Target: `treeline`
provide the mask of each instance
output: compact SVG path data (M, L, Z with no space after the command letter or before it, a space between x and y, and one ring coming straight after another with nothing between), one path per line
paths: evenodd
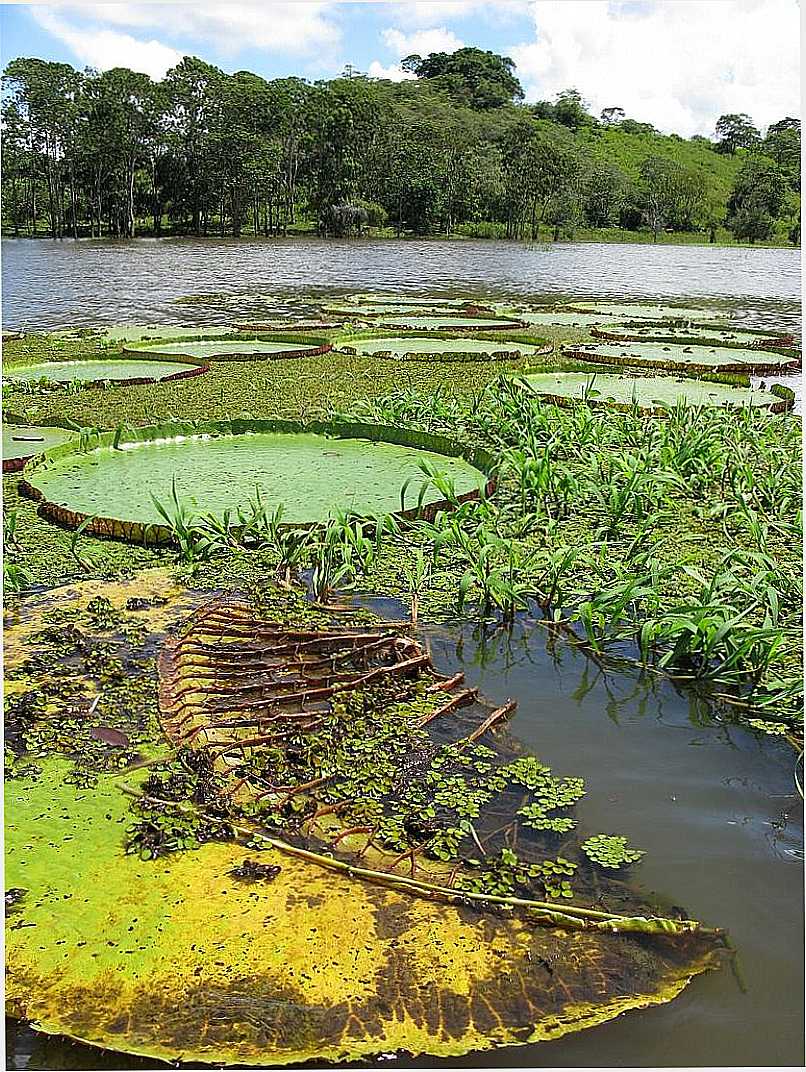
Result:
M592 117L575 89L561 93L555 101L526 105L511 60L472 48L455 53L408 57L403 63L416 79L399 83L372 79L350 69L334 81L310 83L296 77L268 81L247 71L229 75L199 59L187 56L159 82L125 68L77 71L67 64L20 58L9 63L3 76L3 224L6 235L103 236L174 233L279 235L307 228L334 235L360 234L368 228L391 228L399 234L501 233L513 238L571 237L579 227L704 233L712 239L726 225L739 240L799 239L800 122L787 117L761 134L746 115L726 115L717 120L715 140L660 135L652 126L630 120L618 106Z

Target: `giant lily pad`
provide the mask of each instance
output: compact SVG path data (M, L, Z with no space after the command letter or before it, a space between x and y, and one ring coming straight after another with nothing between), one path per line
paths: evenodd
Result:
M508 319L491 316L444 315L440 314L430 315L424 314L410 315L392 313L379 315L375 321L383 326L397 329L482 332L492 330L515 330L527 326L519 319Z
M22 382L35 383L41 380L62 383L68 382L129 384L146 383L162 380L173 380L194 376L207 371L207 366L199 361L151 360L146 357L142 359L122 358L96 359L69 361L47 361L26 365L14 365L4 369L4 377L9 383Z
M799 358L787 353L748 347L714 346L692 343L688 345L651 341L643 341L632 343L617 342L592 344L572 344L564 348L564 354L587 361L616 365L690 371L748 372L757 373L783 371L799 367Z
M3 421L3 473L20 470L26 461L49 448L66 442L77 433L69 429L53 426L40 426L11 423Z
M137 540L166 540L172 535L154 498L169 508L174 492L191 512L224 518L227 512L247 507L258 491L267 508L283 507L283 523L308 525L323 521L336 509L368 514L414 508L422 485L428 483L423 465L430 466L452 482L457 498L476 495L493 460L482 452L469 451L465 460L461 446L441 437L370 425L305 425L281 421L238 421L166 426L131 430L127 436L105 434L57 448L27 468L21 490L43 503L41 512L64 523L76 525L90 517L89 532ZM435 484L428 484L420 502L427 508L445 500ZM406 501L402 488L412 485Z
M614 321L614 316L601 313L592 313L576 311L570 311L566 309L534 309L502 307L497 309L498 313L514 316L530 325L546 326L570 327L585 330L594 325L611 325Z
M727 311L704 307L686 307L669 304L615 303L597 301L578 301L567 302L567 307L577 311L602 314L614 318L641 318L671 320L731 320L742 314L735 310Z
M147 345L130 345L125 348L126 353L145 353L156 355L187 357L203 360L246 360L264 358L293 358L326 353L331 347L324 339L305 339L300 337L247 339L231 336L218 339L167 340Z
M525 375L524 380L534 392L551 400L563 401L584 399L595 404L613 404L621 407L636 404L643 410L661 411L680 402L696 405L719 406L723 405L754 406L776 412L787 408L786 402L767 391L691 378L680 379L668 376L573 372L540 372Z
M551 344L541 345L506 339L454 338L412 335L408 336L385 336L365 337L347 336L343 342L337 341L335 345L348 352L400 359L426 360L442 357L447 360L516 359L523 356L552 352Z
M151 692L109 672L115 661L136 662L144 686L154 677L147 655L176 621L177 593L157 574L107 588L108 601L96 584L56 592L33 614L25 609L5 640L23 651L37 641L52 657L32 664L11 660L34 694L59 695L59 659L73 667L74 710L68 724L61 705L26 706L7 789L6 879L14 893L6 940L8 1010L38 1028L116 1050L158 1059L253 1065L362 1058L398 1050L442 1056L552 1038L676 996L692 976L718 963L718 939L691 923L616 917L604 911L548 913L478 911L454 891L451 899L412 888L405 867L373 875L354 858L356 842L343 837L330 858L311 848L304 824L314 814L304 785L278 811L299 833L264 833L285 789L256 798L261 784L235 784L243 776L219 756L215 771L202 761L223 729L222 701L246 684L280 683L284 668L313 675L311 635L336 657L334 672L343 673L354 655L358 674L388 665L380 651L328 643L325 636L373 628L314 621L300 603L300 620L276 625L247 605L214 603L195 612L164 649L162 719L175 745L183 703L189 712L181 759L159 761L160 730L146 718L133 723L133 707L148 712ZM361 778L375 755L381 776L390 764L412 786L428 757L381 749L415 732L430 741L430 756L466 732L476 702L451 708L445 699L461 695L423 662L389 677L394 687L365 679L351 693L351 705L331 704L328 718L357 744L370 728L365 759L352 767ZM299 733L280 750L241 737L240 762L271 783L272 762L282 777L317 760ZM91 735L99 720L122 718L153 766ZM474 764L500 760L475 746L466 752ZM301 705L287 702L278 721L288 728ZM155 588L164 594L157 608L126 611L149 603ZM562 787L532 761L544 787ZM399 644L376 622L389 654ZM157 852L124 852L127 846L156 846ZM397 662L412 659L401 639ZM233 804L233 796L246 793L247 806ZM265 651L282 639L286 652ZM174 844L154 836L173 831ZM87 701L100 690L100 709Z
M660 320L656 321L638 321L593 328L592 334L598 338L616 341L657 341L752 347L788 347L794 345L794 335L768 331L721 327L717 324L697 323L678 324Z

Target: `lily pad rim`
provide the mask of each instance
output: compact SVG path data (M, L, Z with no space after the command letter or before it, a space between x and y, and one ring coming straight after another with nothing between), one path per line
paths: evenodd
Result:
M659 377L705 383L715 383L740 389L751 386L749 377L741 374L730 374L722 376L718 373L686 376L673 369L660 369L656 372L641 368L632 368L626 366L613 366L607 371L602 370L602 375L616 375L628 380L636 380ZM605 398L587 399L572 396L560 395L527 387L540 400L557 406L568 407L584 403L593 408L604 408L622 412L633 411L633 404ZM597 369L548 369L539 366L532 368L518 369L511 378L516 382L531 375L589 374L594 377L598 374ZM789 389L786 397L779 395L768 405L751 407L767 414L776 414L789 411L794 403L794 392ZM646 416L659 417L667 416L674 406L638 405L638 412ZM701 404L684 400L686 408L698 409ZM735 382L740 378L747 380L746 384ZM768 394L775 395L771 388ZM716 408L724 408L725 403Z
M795 371L801 367L800 352L789 352L759 347L751 348L756 352L763 354L768 353L777 357L778 361L758 362L737 361L731 364L717 363L676 361L672 358L661 361L644 358L639 354L606 355L592 348L584 349L585 345L593 347L597 344L583 344L577 342L564 345L561 350L562 355L585 361L637 368L652 368L662 370L684 370L688 372L710 372L716 369L723 372L733 372L759 374L768 374ZM747 350L751 347L720 344L714 345L707 343L710 348L721 350L740 349ZM697 340L693 345L703 345L702 340ZM677 340L673 345L687 345ZM653 340L644 339L639 341L647 343Z
M224 437L254 433L313 434L332 438L361 439L410 447L465 460L487 478L483 490L485 497L493 494L497 485L497 459L483 448L466 445L447 437L401 427L359 422L235 418L227 421L166 422L158 425L126 427L127 438L120 440L117 431L92 431L85 439L73 439L36 455L24 465L19 486L20 494L39 504L39 513L47 519L72 530L86 523L85 532L91 535L147 545L173 543L173 533L166 524L130 521L90 514L50 501L32 481L37 473L71 455L88 453L94 449L112 446L116 442L141 443L156 439L170 439L180 437ZM437 499L417 508L392 511L397 519L431 518L452 506L448 499ZM280 529L314 529L324 524L323 520L281 523ZM456 496L459 503L478 498L482 492L480 487Z

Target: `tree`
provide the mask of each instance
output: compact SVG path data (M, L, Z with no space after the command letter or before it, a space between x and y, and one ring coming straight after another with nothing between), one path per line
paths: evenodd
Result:
M656 156L650 156L643 161L640 168L641 180L641 198L644 218L653 232L653 241L657 241L658 234L668 221L676 206L679 181L679 166L674 161Z
M780 170L773 161L760 157L747 159L738 172L727 206L728 217L727 224L737 239L746 239L752 242L769 239L774 231L776 222L781 216L786 200L786 182Z
M624 203L628 187L627 175L618 166L597 161L592 166L587 175L582 197L585 220L591 227L607 227L617 222L619 213Z
M800 190L801 154L801 122L797 119L788 117L769 127L762 145L763 153L773 159L793 190Z
M600 116L602 123L607 126L615 125L621 123L626 117L625 111L620 107L608 107L601 111Z
M539 102L533 106L533 113L536 118L549 120L563 126L573 131L577 131L584 127L589 127L595 124L594 118L588 113L586 105L578 90L571 88L560 92L553 103L546 101Z
M760 132L754 125L750 116L744 113L738 114L733 113L723 115L717 120L715 131L718 142L716 147L718 152L730 155L735 154L737 148L753 149L760 141Z
M418 79L440 79L456 101L477 110L486 110L500 107L515 100L521 100L524 96L522 87L514 72L514 61L487 50L468 47L449 53L432 53L424 59L414 54L403 59L402 67L416 74Z

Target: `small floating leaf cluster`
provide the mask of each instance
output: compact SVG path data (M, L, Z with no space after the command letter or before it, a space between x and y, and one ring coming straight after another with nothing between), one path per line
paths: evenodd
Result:
M639 861L645 853L641 850L629 849L627 840L624 836L599 834L584 841L581 846L582 850L589 859L603 868L612 869L617 869Z

